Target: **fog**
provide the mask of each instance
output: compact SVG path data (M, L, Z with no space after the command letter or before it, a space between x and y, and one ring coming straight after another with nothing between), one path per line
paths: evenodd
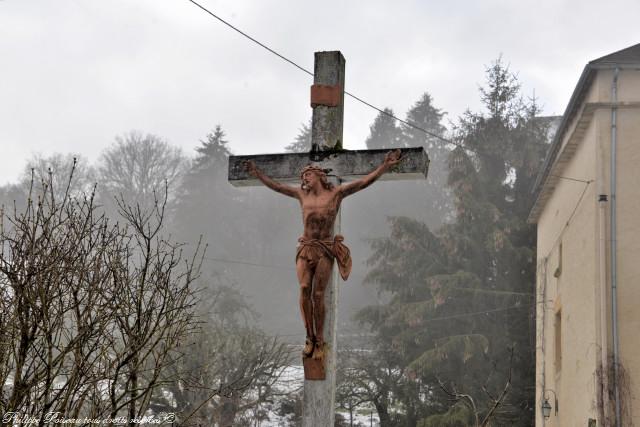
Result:
M296 343L304 339L304 329L299 309L299 287L295 273L295 252L298 238L302 233L301 211L298 202L262 187L233 188L226 180L229 152L233 152L233 141L219 128L195 143L190 153L173 146L160 136L131 131L118 136L93 164L82 154L62 153L51 156L35 155L25 163L20 181L0 188L1 204L10 208L15 200L22 207L27 196L33 167L36 184L52 173L57 194L63 194L75 158L77 163L72 181L72 192L89 194L95 184L99 203L106 213L117 219L118 199L150 210L154 195L161 195L164 190L163 180L168 179L169 220L162 233L186 244L186 253L190 252L199 240L207 247L202 270L201 285L209 289L227 285L242 294L257 313L256 323L268 333ZM352 254L353 270L348 282L340 282L339 320L341 333L348 334L360 331L351 318L361 308L384 299L371 284L364 284L372 239L388 236L388 217L409 216L437 228L450 213L451 208L446 199L444 160L442 144L427 147L428 139L425 134L421 139L430 153L432 164L428 179L421 182L380 182L343 201L341 212L341 231ZM383 148L387 143L370 136L368 143L372 148ZM406 146L406 142L390 141L388 147Z
M549 141L550 116L560 115L586 62L638 42L628 36L640 11L640 4L629 0L510 3L506 2L392 3L374 0L366 5L326 1L321 7L289 0L266 3L247 0L228 3L213 1L203 3L243 30L310 70L314 51L340 49L346 58L346 90L465 148L459 148L397 122L352 99L345 98L345 149L424 147L432 163L426 180L379 182L342 202L340 231L352 255L353 269L348 282L339 281L338 325L343 372L337 401L348 404L356 384L383 384L355 397L377 411L381 425L439 425L439 416L471 420L471 412L457 413L434 379L435 374L465 387L481 406L488 404L486 386L498 395L513 367L513 386L495 417L505 425L530 425L533 408L534 338L535 229L526 223L532 185ZM119 225L123 212L150 212L162 205L164 222L158 238L165 253L188 258L205 248L198 279L197 332L176 333L173 349L187 356L191 376L205 371L208 383L233 385L239 378L257 382L234 390L247 393L232 403L233 410L222 416L230 396L218 392L216 404L201 412L222 424L250 425L265 401L251 402L255 390L270 388L290 361L288 349L295 348L295 364L305 337L295 267L296 241L303 231L299 203L261 186L237 188L227 182L228 156L309 150L309 77L183 1L96 2L0 0L0 148L0 203L3 220L41 203L46 192L54 200L80 200ZM163 388L155 389L165 408L187 414L190 402L208 402L209 395L175 397L186 389L174 381L171 400ZM9 237L12 221L3 222L3 245L24 243ZM75 228L74 218L58 216L61 230ZM194 339L197 351L184 351L181 335ZM299 395L286 391L291 415ZM4 313L12 312L11 291L5 300ZM2 291L14 279L4 273ZM244 371L236 356L255 368ZM65 287L65 274L58 274L59 285ZM130 239L125 226L117 236ZM269 363L269 367L255 365L256 358Z
M338 324L343 372L341 404L345 404L352 382L371 381L385 373L385 386L409 401L419 399L423 417L438 417L438 410L430 409L431 401L417 395L416 381L433 382L430 369L418 381L402 373L406 369L442 362L445 374L477 388L491 379L492 388L501 387L505 372L497 372L495 360L505 360L506 342L521 340L520 355L530 355L531 329L527 326L533 285L532 229L525 222L531 187L549 141L547 120L539 120L527 112L538 110L519 96L517 78L499 59L488 69L486 88L480 93L488 107L502 101L501 108L463 115L449 131L444 124L444 113L428 93L416 94L411 109L398 115L429 130L425 133L380 114L369 124L369 134L360 144L370 148L424 147L432 163L426 180L378 182L342 202L340 231L351 251L354 269L347 283L340 281ZM32 189L43 187L53 200L95 200L98 214L104 214L110 223L123 221L122 213L145 219L144 211L165 218L157 241L182 243L178 253L187 259L205 249L196 284L199 289L198 317L205 321L194 337L197 350L184 352L192 369L212 368L213 383L234 385L238 380L257 381L264 378L271 385L293 359L283 342L291 344L297 355L305 335L299 307L299 289L294 268L297 239L303 233L299 203L263 187L235 188L227 180L229 155L235 152L234 140L220 124L193 142L187 151L160 135L134 130L125 131L108 143L94 162L81 153L36 154L25 162L19 181L0 187L0 203L10 216L44 197ZM532 398L528 387L531 359L518 356L511 405L518 406ZM278 151L307 151L310 144L308 127L303 124ZM374 389L361 401L376 406L381 424L391 425L389 393L379 408L375 402L379 395ZM265 409L260 402L242 412L239 399L224 419L251 418L251 412ZM473 369L461 370L438 353L444 341L458 365L472 363ZM206 417L227 406L231 397L220 395L215 407L202 412ZM527 425L528 411L504 414ZM181 395L181 413L186 414L192 397ZM257 360L268 361L270 366L246 371ZM451 318L457 319L432 329L430 322ZM408 411L396 416L415 420L417 415ZM441 135L456 141L457 146L432 135ZM162 408L175 408L165 397ZM295 393L288 393L284 399L300 399ZM494 313L478 322L477 314ZM174 384L173 395L181 394L179 384ZM254 389L247 385L238 391L249 393ZM517 316L509 317L510 309L519 309ZM521 272L516 281L511 279L513 271ZM487 358L489 342L496 343ZM499 98L506 88L509 99ZM504 296L518 301L506 303Z
M78 152L94 163L116 136L133 129L162 136L186 153L217 123L223 124L237 154L278 152L293 138L300 124L308 121L311 78L218 22L187 1L135 1L86 2L75 0L4 0L0 2L0 61L3 71L0 88L0 183L16 182L25 160L35 153ZM318 8L307 2L279 0L274 3L240 0L232 2L203 1L214 13L308 69L313 69L313 51L341 50L346 58L346 89L381 108L389 107L402 114L408 110L418 94L427 89L452 121L467 108L476 109L480 104L474 92L483 80L484 67L501 54L519 72L526 97L535 93L542 101L545 114L561 114L585 62L635 43L632 32L640 4L632 0L596 1L491 2L487 4L461 0L447 3L370 1L365 5L330 1ZM345 148L361 149L377 112L347 97L345 108Z

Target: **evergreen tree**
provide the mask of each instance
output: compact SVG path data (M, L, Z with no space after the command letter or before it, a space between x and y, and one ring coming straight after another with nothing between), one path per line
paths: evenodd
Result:
M446 178L448 173L446 160L451 150L444 141L437 136L444 136L446 129L441 123L446 114L434 106L432 97L425 91L407 113L406 121L421 129L402 123L401 127L402 133L401 141L406 147L423 147L428 154L430 162L427 184L439 197L435 198L429 197L432 210L437 217L441 218L445 221L449 221L449 213L451 212L450 195L446 187ZM425 185L423 183L413 183L413 187ZM430 133L425 133L422 129Z
M234 240L231 233L234 228L235 218L232 200L234 196L233 190L227 181L227 168L230 151L227 145L226 135L219 124L214 130L206 135L205 139L200 141L200 145L195 148L196 155L182 181L179 191L179 202L174 217L175 228L178 230L180 237L186 241L192 241L205 234L205 242L212 243L226 237L230 243Z
M390 249L384 241L376 240L371 248L360 247L369 242L371 234L384 230L388 216L413 215L433 227L439 227L450 214L449 194L444 184L447 165L435 167L432 161L427 180L380 183L374 191L360 193L344 207L343 223L345 231L362 236L362 241L354 240L352 253L366 254L368 249L374 251L370 263L386 262L385 250ZM408 359L402 352L398 342L383 338L402 334L403 326L397 328L384 320L385 314L371 307L363 311L357 319L372 325L380 334L375 355L370 358L353 358L348 361L354 374L347 377L348 383L342 387L352 388L350 384L365 383L371 384L367 392L360 396L376 408L382 427L413 425L424 415L424 395L420 394L421 380L407 377ZM432 143L432 137L415 128L398 126L393 118L386 114L380 113L370 128L371 132L366 141L368 148L390 148L414 146L423 146L431 158L436 151L448 152L439 139ZM435 135L444 135L445 128L440 123L444 114L432 105L432 98L427 94L423 94L407 114L407 119L415 122ZM380 285L380 291L386 294L402 294L404 298L411 299L413 290L408 288L400 281L386 281ZM414 272L418 275L429 262L417 258ZM428 232L428 227L413 220L415 233ZM353 219L348 215L352 208L357 213ZM368 212L367 221L362 221L362 212ZM397 414L397 408L402 408L403 415ZM388 270L383 274L395 274Z
M203 268L204 273L220 274L231 278L241 292L252 296L256 310L263 314L263 325L278 330L291 330L293 324L299 325L298 312L284 308L288 301L282 298L280 292L290 291L290 269L270 268L266 270L258 265L248 268L242 263L248 260L252 264L287 265L286 261L290 261L291 246L272 244L277 240L289 241L293 246L299 235L299 209L295 200L278 195L263 186L244 188L233 187L228 181L228 159L230 151L228 139L221 126L217 126L195 147L196 155L182 182L177 205L173 217L174 229L180 241L197 241L200 236L207 247Z
M285 150L288 152L298 153L309 152L311 148L312 123L310 119L308 125L303 123L299 130L299 134L295 138L293 142L285 147Z
M525 222L531 201L527 191L541 162L546 140L545 124L535 116L539 111L535 102L525 103L520 99L518 82L505 65L498 59L487 70L487 86L480 91L486 109L484 113L466 112L455 127L456 139L461 145L449 153L447 184L452 193L455 221L444 225L434 234L423 224L407 218L392 218L391 237L374 241L370 263L374 266L367 278L390 296L390 303L361 311L360 319L376 330L379 347L392 346L402 357L399 368L405 368L430 390L439 390L437 378L455 385L459 393L473 396L476 406L472 415L485 416L491 402L483 389L496 393L505 386L510 363L512 371L510 391L493 418L493 425L532 425L534 395L530 384L534 384L533 303L535 249L533 228ZM434 392L432 400L422 402L429 412L441 418L423 417L423 425L445 425L446 417L460 417L460 411L451 407L447 397ZM421 107L428 108L431 99L423 97ZM417 425L407 416L404 425Z
M392 117L394 113L391 109L385 108L383 113L379 113L370 127L370 133L365 142L368 149L377 149L388 148L386 149L402 148L407 147L401 137L401 130L397 125L396 120Z
M422 146L429 151L434 149L441 150L442 143L435 135L442 135L446 130L441 122L445 114L439 109L432 105L433 100L430 94L425 92L407 113L406 121L422 129L429 131L432 135L424 133L421 129L402 123L402 129L404 142L405 146L414 147Z
M227 146L228 142L225 138L226 136L220 125L216 125L214 131L206 135L206 140L202 141L200 146L195 148L197 154L194 161L192 177L198 174L211 174L214 170L218 173L225 164L231 152Z

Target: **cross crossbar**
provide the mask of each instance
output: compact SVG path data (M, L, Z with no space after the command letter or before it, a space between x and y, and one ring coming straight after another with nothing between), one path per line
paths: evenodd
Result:
M236 187L255 186L261 186L260 181L250 175L243 166L244 161L252 159L265 174L278 181L289 183L300 183L300 172L305 165L313 164L328 170L328 175L336 176L342 181L350 181L366 175L382 163L388 149L375 149L371 150L357 150L323 151L315 153L293 153L229 156L229 182ZM428 173L429 159L425 150L421 147L401 149L403 161L392 170L382 176L379 180L402 180L425 179Z
M402 161L398 163L395 154L385 158L390 149L364 150L341 150L343 138L344 58L340 52L315 52L314 79L311 101L313 109L312 124L311 153L299 153L229 156L229 182L235 186L255 186L264 184L274 190L289 196L295 195L301 203L305 238L300 242L301 257L296 259L297 277L307 277L300 281L301 308L307 336L301 357L305 375L302 421L302 427L332 427L334 423L336 385L337 341L338 269L325 261L333 257L348 263L349 259L337 258L341 249L345 255L345 249L335 246L339 239L325 249L329 252L319 255L312 249L326 237L337 236L340 232L340 219L339 200L334 196L341 190L334 188L321 190L320 181L311 174L305 176L308 192L291 190L276 182L301 184L300 171L309 164L323 168L327 175L337 178L338 183L363 178L361 182L350 187L354 192L364 188L377 178L388 180L424 179L427 175L430 160L422 147L401 149ZM251 160L250 168L255 177L251 176L245 166L246 160ZM318 263L312 268L310 262Z

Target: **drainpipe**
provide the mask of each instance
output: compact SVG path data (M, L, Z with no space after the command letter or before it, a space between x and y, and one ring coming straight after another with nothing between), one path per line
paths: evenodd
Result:
M541 282L542 289L541 291L542 295L538 305L541 309L541 357L542 362L541 371L541 398L540 403L541 405L544 400L544 392L546 389L546 367L545 340L546 338L545 333L546 327L545 323L546 319L546 301L547 279L547 267L548 257L544 257L543 263L542 284ZM546 418L542 415L542 425L546 425ZM536 408L536 412L541 410L539 404Z
M613 353L614 375L613 380L615 400L615 413L616 427L621 427L621 408L619 384L619 345L617 313L618 309L617 304L617 230L616 197L617 131L617 90L619 69L617 66L614 71L611 96L612 100L611 121L611 136L610 195L610 228L611 250L611 280L612 316Z
M597 415L600 419L598 425L603 426L607 426L606 420L610 420L609 385L608 356L608 329L606 312L607 308L607 272L606 268L607 250L606 208L608 197L605 193L604 174L604 161L600 161L600 166L601 170L600 177L598 204L599 208L599 294L598 302L599 306L599 323L600 329L599 338L600 354L597 361L597 365L600 371L597 377L598 387L598 396L597 394L598 408Z
M607 286L607 259L608 255L607 208L609 198L606 192L605 180L606 176L606 166L604 161L605 155L605 146L600 144L600 155L598 185L599 237L599 296L598 300L599 308L599 339L600 353L597 361L597 365L600 371L597 377L596 376L598 389L597 399L598 405L597 417L599 418L598 425L607 427L611 419L611 410L609 394L609 380L610 376L609 365L609 350L607 312L608 291Z

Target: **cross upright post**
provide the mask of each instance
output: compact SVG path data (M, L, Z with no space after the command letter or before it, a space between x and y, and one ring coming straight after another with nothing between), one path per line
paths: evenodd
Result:
M330 210L335 209L333 227L329 234L337 239L333 242L327 240L325 235L322 239L301 239L296 259L299 280L302 274L301 291L317 296L315 289L307 289L303 286L304 274L299 263L299 255L327 252L336 258L331 276L323 290L324 310L322 325L313 324L323 332L311 342L311 351L302 356L305 375L303 414L303 427L330 427L334 425L337 349L337 312L339 272L345 278L343 260L335 252L342 251L337 234L340 230L340 215L339 208L342 198L364 188L377 179L424 179L427 174L429 161L423 147L400 149L401 162L386 150L343 150L342 146L345 61L341 52L315 52L314 83L311 89L311 104L313 109L312 128L312 147L309 153L272 154L243 156L229 156L229 180L232 185L239 186L259 185L260 181L272 189L286 195L299 198L302 204L306 238L307 226L313 228L313 213L305 212L305 206L300 191L283 183L300 182L302 168L319 171L334 180L333 194L338 195L335 202L327 202ZM305 318L307 341L303 353L309 349L309 319ZM309 307L317 311L318 302L309 300ZM317 272L321 269L320 264L326 261L320 260L317 267L313 267ZM305 314L305 303L301 302L304 318ZM319 280L315 276L313 282L314 288ZM248 169L247 160L252 166Z
M324 294L325 301L324 338L325 345L324 360L304 357L303 362L305 376L303 398L302 427L327 427L334 424L337 354L337 310L339 289L337 285L340 279L337 266L335 264ZM341 148L343 137L345 60L341 52L316 52L314 60L314 85L311 90L312 122L312 151L330 148ZM334 226L333 235L340 234L340 212L339 209ZM340 185L340 175L334 175L335 185Z

